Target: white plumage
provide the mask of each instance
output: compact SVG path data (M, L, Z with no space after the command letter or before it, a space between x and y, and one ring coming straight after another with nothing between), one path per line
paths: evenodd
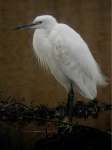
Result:
M44 67L49 68L51 72L55 77L57 81L61 83L61 84L67 91L68 92L70 90L71 82L74 90L79 89L81 95L82 95L89 99L93 99L96 98L97 94L97 87L98 85L102 86L106 85L106 81L99 68L88 47L84 40L83 40L79 34L72 29L72 28L65 24L58 23L54 17L47 15L43 15L45 16L38 16L33 22L33 26L31 26L31 28L35 28L33 40L33 46L35 54L39 59L41 63Z

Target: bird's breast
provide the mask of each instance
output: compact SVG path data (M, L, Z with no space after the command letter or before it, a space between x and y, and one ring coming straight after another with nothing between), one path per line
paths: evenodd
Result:
M34 32L33 41L33 46L36 57L37 55L39 59L42 64L43 64L43 62L49 66L49 65L51 62L50 61L52 56L51 55L52 46L47 35L45 35L47 34L43 32L45 31L37 30Z
M49 48L50 49L51 49L51 45L48 39L48 37L43 31L37 30L34 32L33 41L33 47L37 52L37 48L39 52L40 50L41 54L43 52L47 52Z

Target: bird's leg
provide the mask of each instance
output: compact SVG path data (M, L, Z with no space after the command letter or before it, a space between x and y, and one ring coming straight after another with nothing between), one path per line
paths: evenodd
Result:
M73 130L72 120L73 116L73 110L75 103L75 96L73 88L73 85L71 84L69 93L68 94L68 99L66 107L67 111L67 115L69 123L65 125L61 131L62 133L66 134L67 133L71 133Z
M67 113L69 118L69 122L72 123L73 111L74 104L75 100L74 96L74 92L72 84L71 85L70 90L68 94L68 98L67 107Z

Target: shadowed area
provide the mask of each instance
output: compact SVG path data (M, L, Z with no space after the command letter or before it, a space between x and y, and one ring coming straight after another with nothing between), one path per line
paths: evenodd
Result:
M1 128L0 129L0 149L3 150L25 150L46 150L65 150L72 149L74 150L74 148L79 150L83 149L84 150L100 150L98 149L106 150L110 150L111 148L111 135L107 133L100 131L96 129L82 126L75 126L72 134L65 134L65 135L58 133L60 134L55 134L51 137L47 137L40 140L39 140L37 135L35 138L35 139L26 142L24 138L23 137L23 132L20 131L22 130L17 130L17 128L15 127L7 126L2 124L0 124Z

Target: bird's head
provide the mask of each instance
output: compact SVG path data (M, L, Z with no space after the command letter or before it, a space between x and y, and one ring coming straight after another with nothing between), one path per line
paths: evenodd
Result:
M48 30L46 29L50 30L54 27L57 22L55 18L53 16L47 15L41 15L43 16L38 16L32 21L33 22L29 24L19 25L15 28L18 29L45 29Z

